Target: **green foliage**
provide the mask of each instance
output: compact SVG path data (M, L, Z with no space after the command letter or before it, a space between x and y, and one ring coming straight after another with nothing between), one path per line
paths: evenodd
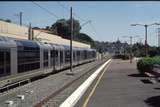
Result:
M146 58L140 59L137 63L137 68L139 72L143 74L143 73L147 72L151 72L153 68L153 59L149 57L144 57Z
M70 35L68 34L70 33L69 28L69 23L68 25L67 20L63 19L60 19L56 21L57 22L53 24L50 29L52 32L56 32L57 34L58 35L65 38L69 38Z
M153 64L157 64L160 65L160 56L156 56L152 58L153 60Z
M139 43L135 43L132 47L132 51L134 55L134 56L139 57L144 57L145 55L145 46L143 44Z
M70 39L71 31L70 26L71 20L70 19L68 20L64 19L60 19L58 20L51 26L50 30L57 33L57 35L58 35L64 38L69 39ZM80 24L78 20L73 19L73 35L76 36L79 34L81 28Z
M158 55L159 51L157 48L158 47L151 47L150 46L149 51L148 53L150 57L154 57L154 56Z
M9 19L5 19L7 20L3 19L0 19L0 21L4 21L9 23L13 22Z
M157 57L154 57L150 58L152 57L147 57L140 59L137 63L137 68L140 73L151 72L152 72L153 68L153 65L156 64L160 64L160 56L155 56Z
M69 18L68 20L64 19L60 19L58 20L50 27L48 27L47 25L46 30L49 30L55 34L56 34L66 39L70 39L71 34L70 23L71 25L71 21ZM81 28L80 24L78 20L73 19L73 40L74 40L85 43L90 44L93 49L95 46L94 40L88 35L84 33L80 33Z
M89 44L91 44L91 47L94 48L95 46L94 40L89 36L87 34L83 33L79 33L74 39L74 40L78 40L77 41Z

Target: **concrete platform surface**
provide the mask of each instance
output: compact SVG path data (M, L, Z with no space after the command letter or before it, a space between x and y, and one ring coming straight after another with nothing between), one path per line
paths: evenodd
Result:
M95 90L92 95L91 92L96 83L98 79L96 79L92 85L87 91L76 105L75 107L160 107L160 84L158 83L156 83L154 84L149 81L148 82L149 77L142 75L139 74L136 68L136 61L133 61L132 65L131 63L130 65L129 61L125 61L117 59L113 59L108 67L105 72ZM88 103L86 103L87 101L88 99ZM90 96L92 97L87 97Z

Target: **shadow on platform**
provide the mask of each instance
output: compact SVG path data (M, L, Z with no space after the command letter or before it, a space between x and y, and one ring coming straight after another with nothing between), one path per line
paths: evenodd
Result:
M148 79L141 79L141 81L145 84L154 84Z
M160 88L155 88L153 89L160 90Z
M127 76L134 77L148 77L144 74L140 74L139 73L135 74L131 74Z
M154 96L152 97L151 97L145 100L144 102L148 104L149 106L156 107L160 107L160 96Z

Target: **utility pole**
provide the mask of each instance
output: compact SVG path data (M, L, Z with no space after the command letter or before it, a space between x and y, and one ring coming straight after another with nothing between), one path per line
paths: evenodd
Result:
M20 19L20 26L22 26L22 13L21 11L19 15Z
M28 34L28 40L32 40L32 32L31 23L29 23Z
M70 26L71 30L70 41L70 72L66 74L70 75L74 75L73 70L72 72L73 64L73 53L72 46L73 32L73 21L72 10L72 6L70 9Z

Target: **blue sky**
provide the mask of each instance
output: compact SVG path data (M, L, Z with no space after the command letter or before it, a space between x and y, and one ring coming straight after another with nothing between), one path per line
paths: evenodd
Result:
M35 2L46 8L58 16L58 18L64 18L68 19L69 17L69 7L72 6L73 8L73 12L76 13L76 16L73 16L77 19L79 19L81 24L86 23L84 22L90 20L92 21L92 25L88 24L82 27L81 32L87 33L89 35L95 40L104 41L116 41L118 37L122 42L126 41L129 42L129 38L124 38L121 36L139 36L139 37L134 39L134 43L136 41L140 41L140 39L139 38L143 38L142 42L144 42L144 27L140 26L139 26L134 27L129 25L133 23L150 24L156 22L160 22L160 2L156 2L152 1L148 2L125 2L127 1L119 2L115 2L117 1L111 2L108 1L104 2L93 1L83 2L82 1L76 2L59 2L64 5L68 10L60 6L58 2L54 1L54 2L49 1L51 2ZM0 2L0 14L1 12L0 18L7 19L5 18L12 19L13 22L18 23L18 18L14 15L21 11L23 12L23 23L28 25L30 21L31 22L33 26L44 27L49 25L49 26L57 20L57 18L49 14L31 2L11 2L7 1L9 2ZM150 26L148 30L148 44L157 46L158 42L157 37L157 32L156 28L158 28L158 26ZM81 19L78 18L80 17Z

